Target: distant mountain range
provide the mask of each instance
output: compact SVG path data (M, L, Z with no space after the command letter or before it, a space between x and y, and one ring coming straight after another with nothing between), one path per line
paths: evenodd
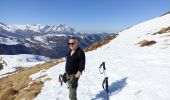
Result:
M94 43L101 40L106 36L110 35L112 33L103 33L105 32L97 33L87 33L77 32L75 29L68 26L64 24L56 25L43 25L37 24L29 25L31 24L21 25L12 25L1 23L0 24L0 54L33 54L47 56L54 58L64 57L62 56L64 56L66 51L67 51L67 44L68 38L73 36L77 38L80 43L80 47L85 48Z

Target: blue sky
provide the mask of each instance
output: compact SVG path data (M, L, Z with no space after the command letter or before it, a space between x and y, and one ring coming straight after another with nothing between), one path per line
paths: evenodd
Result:
M79 31L90 32L113 32L118 31L120 30L144 21L158 16L166 12L170 11L170 0L0 0L0 22L2 22L10 24L57 24L55 25L61 24L65 24L70 26L74 28Z

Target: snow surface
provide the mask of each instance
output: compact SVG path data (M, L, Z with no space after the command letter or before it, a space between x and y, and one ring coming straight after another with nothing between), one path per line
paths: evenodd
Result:
M123 31L119 33L120 35L109 43L96 50L92 51L86 53L86 58L87 60L86 65L86 69L79 81L78 91L77 89L78 100L106 100L106 94L103 90L101 85L104 78L104 76L100 74L98 68L100 64L104 61L106 62L106 72L109 79L109 84L110 100L170 100L170 68L170 45L168 45L170 42L170 37L163 37L163 34L159 35L152 35L153 33L158 31L163 28L170 26L170 14L166 14L168 15L163 16L141 23ZM69 100L68 95L68 91L66 83L61 87L58 81L58 75L64 73L65 61L47 70L44 70L30 76L36 80L37 76L46 75L52 79L45 82L40 94L34 100ZM151 46L141 47L136 43L144 39L155 40L157 43ZM169 32L165 34L170 34Z
M16 67L32 67L38 64L44 63L46 61L52 60L51 58L43 56L36 55L26 54L21 54L17 55L0 55L1 58L2 56L2 58L7 64L7 66L4 66L4 69L0 70L0 77L2 77L6 74L10 72L14 72L16 69Z

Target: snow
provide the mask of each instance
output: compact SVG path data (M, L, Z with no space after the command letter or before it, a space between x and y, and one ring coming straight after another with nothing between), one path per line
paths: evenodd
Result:
M40 71L35 74L34 74L29 77L33 79L31 80L42 80L40 81L44 82L50 77L48 77L45 69L44 69Z
M16 55L0 55L1 58L2 56L2 58L7 64L7 66L4 66L4 69L0 70L0 77L3 77L4 75L6 76L5 74L12 72L14 72L16 69L16 67L32 67L38 64L40 64L53 59L51 59L51 58L43 56L38 55L24 54L20 54Z
M45 35L45 37L49 37L60 36L67 37L65 36L69 36L71 35L61 34L49 34Z
M14 32L16 31L12 28L11 27L11 26L6 25L2 23L0 23L0 28L1 28L10 32Z
M47 41L45 37L39 36L34 36L34 39L38 41L43 43L47 43Z
M9 38L0 37L0 44L12 45L16 45L20 43L16 41L18 40L17 39L13 39Z
M78 100L106 100L106 95L101 86L104 76L100 74L98 68L100 64L104 61L106 62L106 73L109 78L109 92L110 100L170 100L170 95L169 97L170 89L170 85L169 87L170 81L170 49L169 42L170 37L162 37L169 33L157 35L152 35L153 33L158 31L163 28L170 26L170 14L167 15L160 17L141 23L123 31L119 33L120 35L109 43L93 51L87 52L86 55L87 62L86 63L86 69L80 78L77 93ZM65 62L63 62L45 71L41 71L41 75L46 75L52 79L45 82L43 87L40 93L34 100L69 100L68 95L68 91L66 83L61 87L58 81L58 75L63 73L64 71ZM140 47L137 43L144 39L154 40L158 42L152 46ZM36 73L31 76L35 80L39 74Z
M65 37L70 35L62 34L47 34L43 36L34 36L34 39L40 42L45 43L47 44L48 42L47 38L58 36L58 37L62 36ZM33 41L32 40L32 42L33 42Z
M13 24L6 24L0 23L0 28L1 28L7 31L14 33L19 30L25 31L30 30L34 32L45 32L47 33L51 31L56 32L77 32L72 28L71 27L64 25L66 24L54 25L48 25L34 24L16 25L18 24L11 25Z
M17 30L21 30L26 31L27 30L31 30L35 32L40 32L40 30L45 26L43 25L37 24L29 25L31 24L21 25L13 24L15 25L6 25L12 29Z

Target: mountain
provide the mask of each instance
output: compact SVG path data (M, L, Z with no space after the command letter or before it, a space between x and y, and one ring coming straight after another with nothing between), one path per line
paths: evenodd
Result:
M103 61L106 63L106 74L109 78L109 92L110 100L169 100L170 86L169 88L170 81L169 77L170 77L170 42L170 13L162 16L140 23L122 31L118 33L120 34L116 38L111 40L109 43L104 45L89 52L86 52L86 67L85 71L82 75L79 80L78 93L77 95L79 100L106 100L106 94L102 87L102 83L104 78L104 76L100 73L98 68ZM36 73L31 75L32 80L38 82L40 79L43 85L35 99L36 100L44 100L48 99L53 100L69 100L68 95L67 85L65 84L61 87L57 77L60 74L64 72L64 68L65 62L62 62L46 70L40 71ZM22 97L29 96L26 95Z
M5 31L11 33L9 32L13 33L9 35L14 35L15 37L17 33L18 37L31 37L33 34L33 36L37 35L35 36L39 35L52 33L55 34L64 33L71 34L77 32L72 28L71 27L64 25L66 24L61 24L57 26L58 25L45 25L37 24L29 25L31 24L23 25L10 25L2 23L0 23L0 28L1 32Z
M8 54L12 55L17 54L33 54L47 56L54 58L59 58L64 56L67 51L67 46L68 38L72 36L77 37L81 47L84 48L85 48L94 43L101 40L104 37L109 35L111 33L93 33L87 34L89 33L83 33L75 31L76 30L64 24L56 25L42 25L38 24L28 25L30 24L24 25L10 25L2 23L0 23L0 54Z

